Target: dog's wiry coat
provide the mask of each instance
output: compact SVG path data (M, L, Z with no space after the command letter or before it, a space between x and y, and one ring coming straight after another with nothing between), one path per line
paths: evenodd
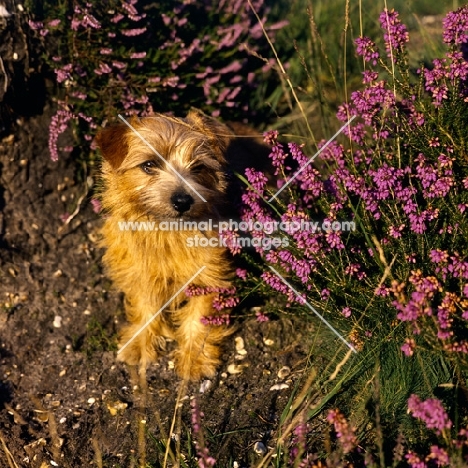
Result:
M178 344L175 357L176 369L181 377L191 379L213 376L220 357L220 343L229 333L227 326L207 326L202 323L202 317L217 314L212 305L214 294L188 297L182 292L147 326L136 336L138 332L201 267L205 267L193 283L202 287L230 287L231 266L223 247L188 247L187 238L196 236L217 237L218 232L182 231L127 231L119 229L119 222L132 221L164 221L217 219L223 206L227 183L225 179L225 153L230 137L229 128L192 110L184 120L160 115L129 121L135 129L171 166L162 161L146 143L125 124L104 128L96 139L104 158L102 169L103 186L102 204L107 216L103 227L104 263L116 287L125 293L125 304L128 323L121 331L119 359L129 364L138 365L143 369L156 358L165 345L164 337L175 339Z

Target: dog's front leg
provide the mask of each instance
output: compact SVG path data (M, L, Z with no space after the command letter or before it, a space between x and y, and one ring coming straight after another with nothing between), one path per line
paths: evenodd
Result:
M165 337L171 337L172 333L164 318L163 313L160 309L161 305L143 296L131 297L127 296L125 302L126 315L127 319L130 323L124 326L120 335L119 344L118 359L130 365L139 365L140 369L146 369L149 363L155 361L160 353L165 349Z
M203 377L214 377L221 353L220 346L223 339L231 333L227 326L223 325L218 326L206 325L202 322L202 318L208 316L217 314L212 305L215 294L204 295L191 297L185 306L173 312L173 319L176 326L175 337L179 346L175 353L175 363L178 374L185 379L197 380Z

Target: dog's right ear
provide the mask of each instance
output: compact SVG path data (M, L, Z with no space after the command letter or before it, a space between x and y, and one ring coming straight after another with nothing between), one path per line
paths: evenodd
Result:
M96 142L105 160L108 161L113 169L118 169L124 160L128 152L128 146L127 135L128 127L124 124L117 124L102 129L96 136Z

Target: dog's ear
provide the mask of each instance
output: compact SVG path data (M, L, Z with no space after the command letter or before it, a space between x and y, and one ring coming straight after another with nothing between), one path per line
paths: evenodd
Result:
M218 149L223 156L225 153L234 135L228 127L216 119L205 114L201 111L196 109L191 109L187 115L185 121L194 127L194 129L199 131L209 137L210 143Z
M129 128L124 124L117 124L102 129L96 136L96 142L105 160L108 161L113 169L118 169L124 160L128 152L127 132Z

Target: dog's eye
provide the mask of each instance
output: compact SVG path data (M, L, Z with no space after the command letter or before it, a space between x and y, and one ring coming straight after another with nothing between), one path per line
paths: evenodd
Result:
M141 164L140 167L145 173L149 174L153 174L155 169L159 166L158 165L155 161L151 160L148 160Z
M195 164L195 165L191 167L191 172L195 174L201 173L205 168L205 166L203 164L199 163L200 164Z

